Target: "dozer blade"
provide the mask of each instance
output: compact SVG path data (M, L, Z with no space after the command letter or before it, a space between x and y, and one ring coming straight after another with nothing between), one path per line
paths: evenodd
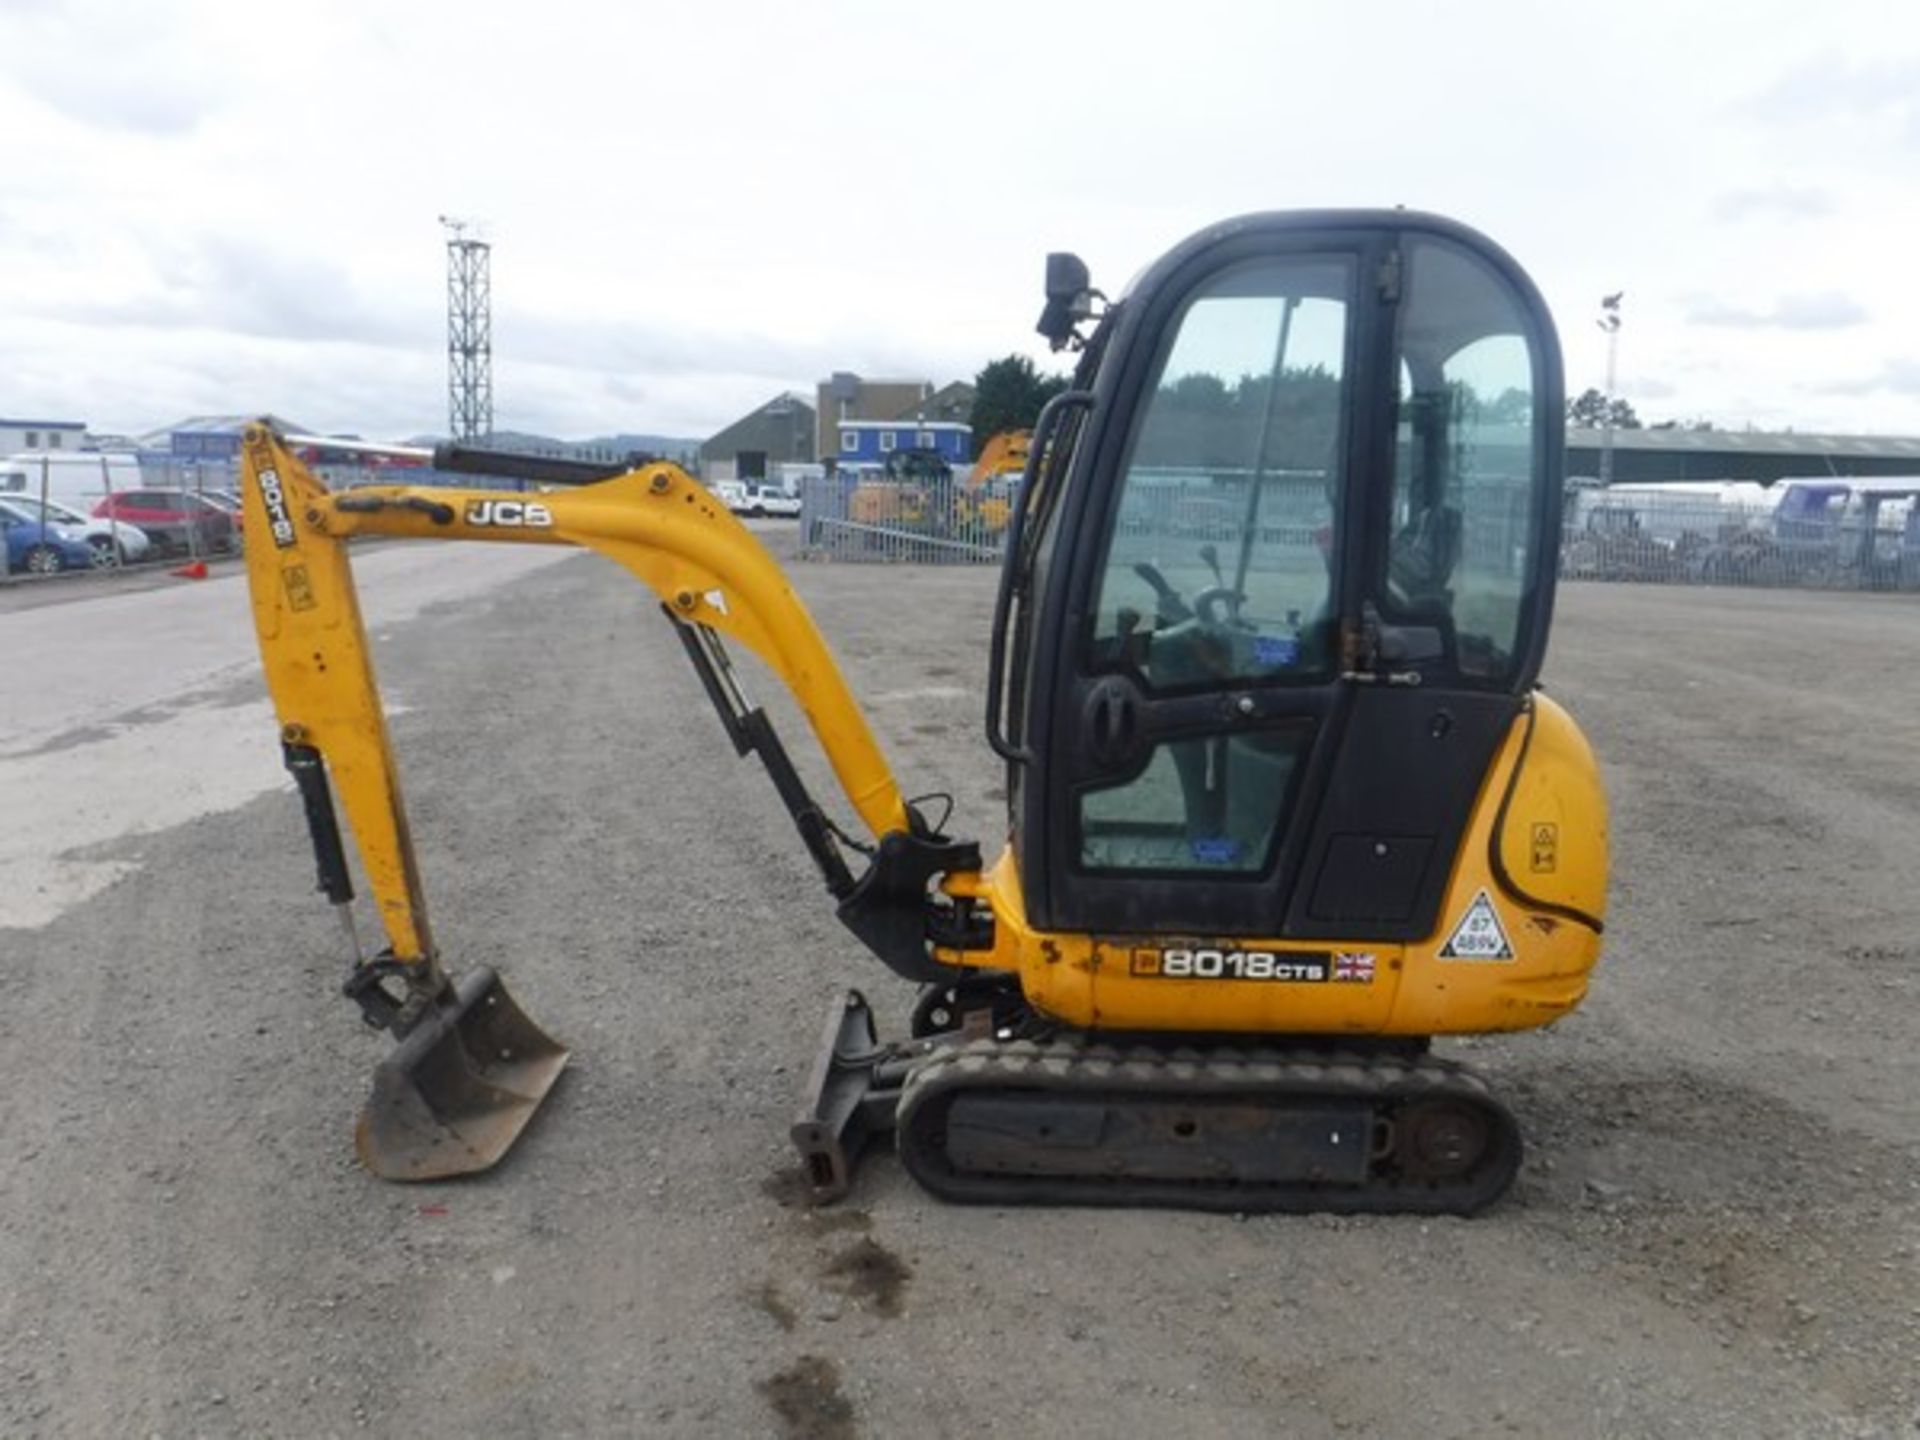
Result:
M511 1146L565 1068L570 1054L524 1014L495 973L483 966L455 984L453 998L432 1007L376 1068L372 1094L359 1118L355 1141L363 1165L388 1180L423 1181L482 1171L494 1165Z

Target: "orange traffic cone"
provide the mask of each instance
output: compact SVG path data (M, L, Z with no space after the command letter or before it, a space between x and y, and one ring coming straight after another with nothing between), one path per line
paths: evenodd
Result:
M196 559L186 565L176 568L169 572L172 576L196 580L208 579L209 571L205 561Z

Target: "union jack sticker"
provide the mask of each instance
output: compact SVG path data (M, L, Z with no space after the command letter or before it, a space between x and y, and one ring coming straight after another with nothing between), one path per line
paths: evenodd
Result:
M1336 952L1333 957L1333 979L1338 982L1371 983L1375 975L1376 957L1372 952Z

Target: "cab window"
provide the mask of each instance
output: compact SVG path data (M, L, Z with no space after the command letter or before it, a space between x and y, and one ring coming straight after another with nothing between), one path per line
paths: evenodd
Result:
M1342 257L1299 256L1264 259L1228 268L1200 287L1169 330L1134 424L1093 614L1092 669L1129 669L1155 691L1201 688L1248 680L1324 679L1333 664L1335 623L1332 574L1343 485L1349 306L1354 266Z
M1443 240L1415 239L1406 243L1406 287L1399 315L1395 475L1383 594L1385 606L1399 618L1431 625L1451 637L1455 664L1463 677L1498 681L1510 673L1532 567L1543 445L1536 376L1538 342L1527 314L1511 287L1480 258Z

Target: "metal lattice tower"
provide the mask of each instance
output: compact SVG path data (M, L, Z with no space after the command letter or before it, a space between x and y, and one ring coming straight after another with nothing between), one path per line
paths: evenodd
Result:
M458 442L470 442L490 436L493 428L493 393L491 365L490 244L465 237L466 222L441 215L440 222L448 232L448 413L451 438Z

